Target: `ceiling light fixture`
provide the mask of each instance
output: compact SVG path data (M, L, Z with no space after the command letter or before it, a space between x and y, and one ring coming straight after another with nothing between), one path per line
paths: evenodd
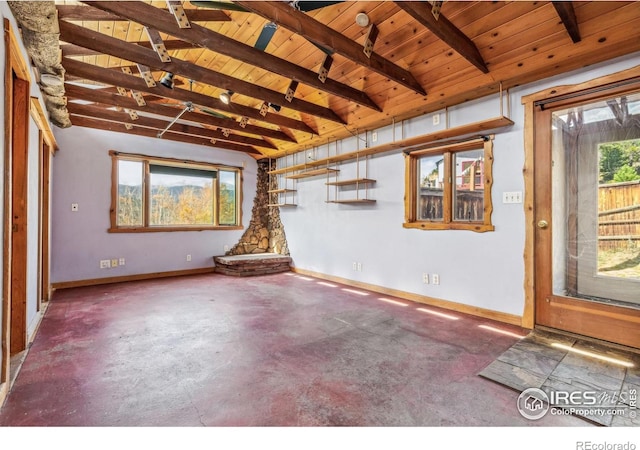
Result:
M356 24L360 26L360 27L364 27L368 26L370 22L369 18L367 14L363 12L361 12L356 15L355 20Z
M174 76L172 72L167 72L162 78L160 81L160 85L161 84L167 88L172 89L174 88L174 79L173 81Z
M230 90L228 90L220 94L219 99L226 105L228 105L230 103L232 95L234 94L234 92Z

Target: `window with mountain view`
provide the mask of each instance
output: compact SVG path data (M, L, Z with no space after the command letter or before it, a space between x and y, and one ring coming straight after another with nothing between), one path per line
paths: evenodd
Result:
M112 218L111 231L156 231L195 230L236 227L240 226L238 204L240 169L218 166L209 164L166 159L156 159L133 155L126 155L112 152L113 164L113 181Z

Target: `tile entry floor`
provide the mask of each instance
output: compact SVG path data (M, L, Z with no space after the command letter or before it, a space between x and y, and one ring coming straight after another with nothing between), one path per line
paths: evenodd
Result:
M637 404L637 398L640 391L640 355L595 343L541 330L536 330L516 343L487 367L481 371L480 375L521 392L531 388L539 388L547 394L554 392L576 393L575 402L582 407L573 406L576 415L605 426L640 426L640 408ZM634 367L625 367L617 363L596 359L584 354L586 352L631 363ZM562 404L568 410L571 402L562 398L555 404ZM617 411L620 415L599 413L607 409ZM584 392L589 392L590 398L583 398Z
M498 333L488 326L524 336L527 330L292 273L242 278L213 274L57 290L0 414L0 426L146 427L239 426L393 426L416 427L484 426L593 426L590 422L571 416L550 416L532 422L519 414L516 405L518 392L477 375L519 340L515 337Z

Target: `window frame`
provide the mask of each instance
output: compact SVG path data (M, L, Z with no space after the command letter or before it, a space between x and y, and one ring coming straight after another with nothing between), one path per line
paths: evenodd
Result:
M197 161L151 156L139 154L125 153L112 150L109 153L112 161L111 186L110 221L109 233L171 232L182 231L229 230L236 230L243 229L242 223L243 175L242 167ZM150 169L150 165L181 167L216 172L216 176L213 178L214 192L213 225L150 225ZM118 225L118 212L119 182L118 161L132 161L141 162L143 166L142 189L142 220L143 224L134 226ZM219 224L220 214L220 171L234 172L236 176L236 190L235 194L236 208L236 223L232 225L223 225Z
M493 156L493 142L494 136L490 135L459 142L443 144L433 147L408 150L404 152L405 160L405 215L403 227L407 228L429 230L467 230L477 232L495 231L491 221L491 217L493 209L491 197L493 178L492 174ZM464 221L454 220L454 206L455 176L453 169L453 154L471 150L484 150L484 174L483 221ZM442 156L444 160L445 173L443 191L443 220L419 220L417 208L419 192L419 182L418 175L420 158L424 156Z

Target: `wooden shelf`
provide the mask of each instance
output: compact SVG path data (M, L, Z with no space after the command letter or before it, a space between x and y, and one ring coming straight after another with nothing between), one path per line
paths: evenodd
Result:
M327 201L327 203L348 204L366 204L375 203L376 201L377 200L369 199L347 199L343 200L337 200Z
M278 174L324 165L333 164L362 157L381 154L394 151L398 151L413 147L417 147L451 138L464 136L474 133L480 133L513 125L515 123L510 119L503 116L497 117L469 124L442 130L377 146L333 156L326 158L278 169L273 170L268 173L273 174ZM284 155L275 155L276 158Z
M298 179L310 177L325 174L332 173L336 173L340 171L338 169L324 168L319 169L307 170L294 175L287 176L286 178L291 179Z
M297 204L289 203L281 203L277 204L269 204L266 206L271 207L293 207L297 206Z
M357 179L353 179L340 181L330 182L325 183L326 185L335 186L345 186L349 185L366 184L371 184L376 182L377 181L373 179L363 178L359 178Z
M298 192L294 189L276 189L274 190L269 190L266 192L271 193L281 193Z

